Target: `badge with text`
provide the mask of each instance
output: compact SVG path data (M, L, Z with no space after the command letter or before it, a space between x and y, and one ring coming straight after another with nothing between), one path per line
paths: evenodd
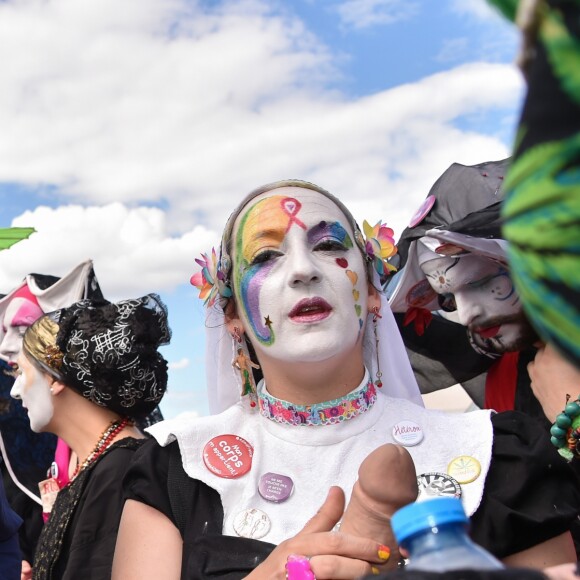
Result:
M60 488L57 482L54 478L51 477L47 479L42 481L38 483L42 504L42 509L44 513L50 513L55 502Z
M471 456L464 455L457 457L450 462L447 469L447 473L454 478L461 484L465 484L473 482L474 480L478 478L481 472L481 466L478 460Z
M394 440L401 445L406 446L414 446L420 443L424 437L423 431L420 425L412 421L404 420L397 423L392 430L392 435Z
M204 446L203 453L203 457L204 463L207 469L219 477L230 479L238 478L246 474L251 468L253 453L253 447L244 439L238 436L231 434L225 434L214 437Z
M293 482L290 477L279 474L269 472L260 477L258 488L259 493L262 498L268 501L276 503L281 503L287 500L290 496L293 490Z
M261 510L254 508L249 508L237 514L233 521L233 528L237 535L241 537L253 539L259 539L263 537L269 532L271 525L270 519L266 513Z
M417 477L418 488L419 492L418 499L422 500L434 497L451 497L459 499L462 494L461 486L454 478L446 474L438 472L431 472L422 474Z

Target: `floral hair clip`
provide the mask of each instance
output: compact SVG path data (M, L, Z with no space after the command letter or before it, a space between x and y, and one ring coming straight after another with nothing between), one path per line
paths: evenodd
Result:
M364 246L367 255L372 262L377 273L382 277L391 272L397 269L386 260L395 255L397 251L394 239L394 233L392 229L388 227L380 221L373 227L365 220L363 223L363 229L366 240Z
M218 262L216 251L212 247L211 257L203 253L201 258L194 259L203 269L191 277L190 283L200 291L199 298L204 300L204 304L208 307L212 307L218 296L224 298L228 298L232 296L232 292L227 282L227 278L225 272L229 261L226 256Z

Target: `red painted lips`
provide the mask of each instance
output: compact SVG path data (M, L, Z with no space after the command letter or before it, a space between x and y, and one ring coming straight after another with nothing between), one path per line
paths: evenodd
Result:
M289 314L289 317L292 321L300 323L316 322L324 319L331 315L332 307L323 299L318 297L301 300L293 307Z
M500 325L495 326L481 329L478 329L476 332L481 336L484 338L492 338L496 336L499 332L500 328Z

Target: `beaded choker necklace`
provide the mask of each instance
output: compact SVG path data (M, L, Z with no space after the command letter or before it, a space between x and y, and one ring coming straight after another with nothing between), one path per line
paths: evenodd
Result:
M95 447L83 462L83 463L77 466L70 480L71 483L80 472L84 470L109 448L117 434L119 434L129 423L130 419L126 417L123 419L114 420L101 435Z
M263 416L276 422L293 425L318 425L316 426L335 424L351 419L363 413L372 407L377 397L375 385L369 380L365 385L341 398L311 405L298 405L272 397L263 387L259 395L259 404L260 412Z

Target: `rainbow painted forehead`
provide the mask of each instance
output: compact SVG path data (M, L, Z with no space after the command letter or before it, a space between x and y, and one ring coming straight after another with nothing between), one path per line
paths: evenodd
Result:
M308 242L312 244L327 238L332 238L341 242L348 248L353 247L353 235L356 238L351 219L332 198L318 191L306 188L292 187L281 187L275 193L265 192L253 199L239 215L236 222L235 231L237 261L251 262L259 249L266 247L276 249L281 246L285 238L291 231L298 230L305 232Z
M293 225L306 230L305 225L298 216L302 207L301 201L293 197L282 195L274 195L258 201L248 209L242 217L238 227L238 231L241 237L241 247L243 259L250 261L257 249L266 245L273 247L279 247L282 243L285 236Z

